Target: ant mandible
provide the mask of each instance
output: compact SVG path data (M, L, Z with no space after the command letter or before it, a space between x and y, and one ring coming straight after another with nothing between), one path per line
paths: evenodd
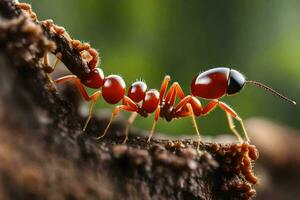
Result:
M191 95L185 96L183 91L178 83L174 82L168 90L168 85L170 81L170 76L165 76L159 91L153 89L147 90L147 84L141 81L134 82L129 88L127 97L125 94L125 83L121 76L115 75L110 75L105 77L103 72L100 68L96 68L88 79L81 80L74 75L69 75L58 79L54 82L60 83L71 80L75 81L75 83L85 100L92 101L88 118L84 126L83 130L85 130L92 115L93 108L95 103L101 95L108 104L115 104L122 100L122 104L115 107L113 111L109 122L103 134L96 139L99 139L105 136L112 121L116 117L120 110L124 110L132 112L127 122L127 126L125 130L125 135L124 144L128 137L129 126L131 125L138 114L144 117L146 117L155 111L155 118L148 138L148 142L151 140L159 117L163 118L167 121L177 118L181 118L191 116L198 138L198 149L201 140L199 130L195 118L201 116L205 116L215 108L218 107L225 111L228 121L229 126L231 130L240 142L250 142L250 140L242 120L236 112L226 104L218 99L226 95L233 95L239 92L247 84L253 84L267 90L292 104L296 104L296 102L291 100L265 85L256 81L246 80L244 76L239 72L233 69L222 67L217 67L209 70L205 71L194 77L191 83ZM89 97L83 86L84 85L93 88L102 88ZM244 139L238 132L234 124L233 119L235 119L240 123L244 133ZM198 98L212 100L204 108ZM180 101L175 105L176 97L179 97Z

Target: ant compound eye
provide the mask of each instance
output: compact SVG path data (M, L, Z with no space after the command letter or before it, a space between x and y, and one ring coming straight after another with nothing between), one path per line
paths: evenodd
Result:
M126 85L125 84L124 80L119 76L117 75L108 75L104 80L104 84L102 88L102 93L104 100L111 104L115 104L119 102L120 100L124 98Z
M91 88L97 89L103 86L104 82L104 75L103 71L99 68L96 68L94 69L89 73L88 78L82 83L85 85Z
M214 68L201 73L192 80L191 85L191 92L193 96L199 97L207 99L216 99L221 97L226 94L227 90L228 80L230 68L218 67L218 68Z
M239 72L235 70L231 69L230 72L228 82L227 94L230 95L236 94L237 93L242 89L245 84L246 81L244 76Z
M153 89L152 89L148 91L147 91L145 95L144 101L142 107L147 113L153 113L156 109L158 107L159 101L159 92L157 90Z
M135 102L139 102L144 99L146 93L147 87L146 83L145 83L141 81L136 81L138 82L134 82L130 87L128 93L128 97Z

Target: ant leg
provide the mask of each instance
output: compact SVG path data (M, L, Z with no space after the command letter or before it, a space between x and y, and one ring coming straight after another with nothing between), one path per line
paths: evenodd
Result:
M136 104L134 105L136 106L133 106L129 104L130 105L122 105L116 106L112 113L111 117L107 126L105 129L103 134L96 138L98 140L104 137L106 134L113 120L118 114L120 110L130 111L132 112L136 112L138 108ZM128 96L127 98L129 99Z
M233 122L232 117L239 121L239 123L240 123L244 133L246 140L246 142L249 142L250 140L249 138L245 127L243 121L238 115L235 111L226 104L223 102L219 102L219 107L223 109L227 114L228 116L229 114L229 120L228 118L230 128L231 128L235 134L239 135L236 129L235 129L235 125L233 123L231 125L231 121L232 122ZM243 142L243 140L242 138L238 138L240 142ZM235 133L234 131L235 130Z
M131 125L134 121L136 118L138 114L137 112L133 112L130 116L127 121L127 124L125 130L125 138L123 142L123 144L125 144L128 138L129 129ZM122 101L123 106L124 105L128 105L133 108L134 108L135 111L139 110L138 109L138 107L136 103L132 101L129 97L125 96Z
M98 91L96 92L89 97L90 99L91 97L92 102L89 109L89 114L87 119L84 125L82 131L83 129L84 133L90 121L93 114L94 106L96 103L101 93L102 92Z
M68 81L74 81L77 88L80 92L85 100L88 101L92 100L90 96L88 95L81 82L79 78L75 75L66 75L68 76L64 76L55 80L55 83L62 83Z
M199 151L200 142L201 142L200 132L197 125L196 121L195 116L200 116L202 109L200 101L194 97L188 95L181 100L174 109L175 116L178 117L182 117L191 116L192 118L192 122L194 126L198 137L198 141L197 150ZM185 109L187 108L188 110Z
M243 141L242 137L240 135L236 129L236 127L233 120L232 116L228 113L226 112L227 119L229 127L234 134L238 139L241 144Z
M61 53L58 53L54 56L56 56L56 60L53 67L53 72L57 66L61 61L62 55Z
M217 100L214 100L211 102L203 109L202 114L205 115L206 115L218 106L226 113L229 126L229 127L234 134L238 139L241 144L243 141L242 137L240 135L236 129L232 118L233 118L239 121L241 125L246 138L247 143L249 141L249 137L248 136L242 120L232 108L231 108L226 104Z
M175 89L177 93L179 98L182 99L185 97L184 93L180 85L178 83L177 86Z
M200 102L197 98L190 95L187 96L182 99L181 100L174 109L174 111L175 115L181 112L184 112L183 108L186 108L187 103L188 103L192 106L193 110L195 116L200 116L202 113L202 107Z
M175 82L171 85L171 86L167 92L164 100L166 101L164 102L168 102L171 106L171 101L174 101L175 99L176 94L175 91L176 85L179 83Z
M192 122L195 129L198 137L197 150L199 153L200 142L201 144L201 138L197 123L196 121L194 112L192 107L191 104L187 104L189 111L190 109L192 120Z
M170 80L170 76L168 75L165 76L160 89L160 102L161 102L163 98L167 88L168 84Z
M159 118L160 111L160 107L159 106L156 110L155 114L155 118L151 129L150 132L150 134L147 141L149 143L151 140L152 136L153 136L156 125Z
M128 137L129 129L131 125L134 121L136 118L138 114L137 112L133 112L130 116L127 121L127 123L125 131L125 138L123 142L124 145L128 139Z
M46 73L52 73L60 62L61 60L62 54L60 53L58 53L54 56L56 56L56 60L53 66L50 66L49 63L49 59L48 54L49 53L45 52L43 58L44 63L45 67L43 68Z
M177 113L189 102L190 102L190 101L192 98L193 97L189 95L185 97L177 104L178 105L174 108L174 112Z
M181 100L182 99L184 98L184 94L178 82L174 82L168 91L165 98L165 102L168 102L169 104L169 105L173 106L175 102L176 96L177 94Z
M92 101L92 102L89 109L89 114L87 119L83 128L83 131L85 131L88 124L92 116L94 108L94 106L99 97L100 97L101 93L100 91L97 91L90 96L87 93L80 80L77 76L73 75L69 75L65 76L55 80L56 83L62 83L68 81L75 81L75 84L77 88L80 92L83 97L86 101Z
M184 117L191 116L193 125L197 134L198 140L197 145L197 149L198 153L199 151L201 140L200 132L195 118L195 115L193 105L192 107L191 103L186 103L183 107L183 108L187 108L189 110L185 111L187 110L181 110L176 113L175 112L176 117L180 118ZM201 108L200 106L199 108ZM184 100L185 102L185 99Z

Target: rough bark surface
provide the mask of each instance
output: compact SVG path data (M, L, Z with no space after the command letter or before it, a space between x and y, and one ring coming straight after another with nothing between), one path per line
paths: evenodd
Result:
M258 158L258 152L254 146L247 144L231 144L201 143L201 153L195 152L196 142L189 140L174 141L154 139L148 144L145 136L140 133L130 133L127 145L120 144L123 139L124 123L114 123L107 136L100 141L96 141L94 137L102 131L107 123L107 119L97 115L93 117L86 133L82 134L81 128L84 118L78 114L76 107L81 99L67 88L64 93L70 100L62 100L58 94L55 87L43 69L42 57L44 52L52 50L56 46L63 55L69 55L67 62L73 62L85 70L78 53L72 50L66 39L60 38L55 39L38 23L33 21L16 7L13 1L7 0L0 0L0 199L171 199L250 199L255 196L254 185L258 182L252 171L252 162Z

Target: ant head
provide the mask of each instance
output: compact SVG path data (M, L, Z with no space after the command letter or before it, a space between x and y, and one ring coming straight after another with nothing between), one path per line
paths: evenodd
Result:
M227 94L230 95L232 95L238 93L244 86L246 82L244 75L243 75L239 72L233 69L230 69L228 80Z
M86 80L85 78L85 80L81 82L88 87L92 88L97 89L103 86L104 82L104 75L103 71L99 68L95 68L91 70L87 78Z
M141 81L137 81L133 83L130 87L128 91L128 97L135 102L139 102L143 100L146 94L147 86L145 82Z

